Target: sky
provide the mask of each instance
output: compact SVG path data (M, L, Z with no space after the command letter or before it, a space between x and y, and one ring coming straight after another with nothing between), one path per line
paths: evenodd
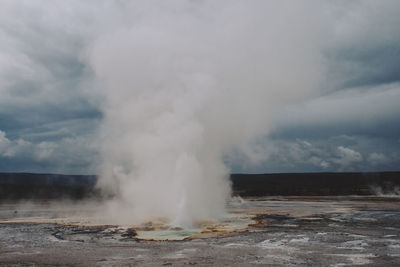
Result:
M311 22L322 26L313 30L309 39L317 43L322 57L319 65L325 76L316 89L308 92L302 97L269 111L269 130L251 140L251 153L238 152L235 148L225 152L224 161L234 172L262 173L269 172L381 171L400 170L400 26L400 1L355 1L305 2L318 16L318 20ZM105 118L102 96L95 93L99 82L88 55L92 52L94 40L119 29L119 25L133 24L145 17L148 7L130 5L123 1L2 1L0 5L0 172L30 172L80 174L95 174L101 161L99 130ZM213 5L202 6L203 0L193 4L181 1L170 1L175 8L184 5L188 10L181 11L190 17L200 5L205 14L213 9ZM300 33L294 30L281 29L290 35L308 35L307 28ZM290 19L282 12L283 21L290 26ZM280 31L280 23L273 30ZM236 1L225 1L228 6ZM208 23L212 26L212 15ZM303 8L294 4L293 8Z

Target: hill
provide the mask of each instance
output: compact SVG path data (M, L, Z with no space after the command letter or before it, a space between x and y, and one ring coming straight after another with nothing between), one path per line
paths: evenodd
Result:
M268 174L232 174L231 178L233 194L243 196L273 196L277 195L288 196L301 196L364 195L375 195L378 191L388 194L392 193L400 188L400 172L379 172L359 173L354 172L350 173L290 173ZM97 176L93 175L73 175L51 174L25 173L0 173L0 200L11 199L51 199L66 198L79 200L80 199L94 197L101 197L101 192L95 187L97 180Z

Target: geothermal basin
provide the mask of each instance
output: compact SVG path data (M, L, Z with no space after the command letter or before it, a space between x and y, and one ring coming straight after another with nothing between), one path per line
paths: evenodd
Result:
M173 228L165 224L162 219L137 225L112 225L105 223L108 218L101 218L90 201L65 202L45 201L10 203L3 202L0 206L0 265L11 266L141 266L158 266L162 265L185 266L192 265L205 266L209 265L220 266L279 265L284 266L305 265L342 266L346 265L393 266L400 264L400 198L396 196L272 196L268 197L235 197L229 203L227 213L220 222L200 222L192 229Z

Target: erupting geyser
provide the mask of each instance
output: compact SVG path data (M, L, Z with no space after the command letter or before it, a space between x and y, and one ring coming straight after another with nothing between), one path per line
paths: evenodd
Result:
M316 86L321 76L320 57L318 48L323 32L317 21L318 13L312 2L296 2L244 1L147 1L133 3L109 11L105 18L109 24L91 46L90 59L102 101L104 117L100 135L103 160L99 185L116 194L119 199L109 205L114 217L127 222L140 222L164 217L171 224L187 226L199 220L215 219L223 214L225 203L230 194L230 186L228 181L229 169L223 162L223 158L230 150L240 151L251 159L252 151L247 144L255 137L266 134L271 116L284 104L302 97Z

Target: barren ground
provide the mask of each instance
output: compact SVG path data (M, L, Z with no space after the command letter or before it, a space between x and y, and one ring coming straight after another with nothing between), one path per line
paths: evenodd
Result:
M134 227L93 223L79 219L75 211L65 208L60 211L56 206L38 203L29 206L10 203L0 205L0 266L151 266L170 265L177 266L190 265L239 266L262 265L307 266L311 265L336 266L348 265L393 266L400 266L400 198L387 197L270 197L268 198L247 198L242 202L237 200L229 205L230 216L221 224L208 224L193 232L179 229L168 229L150 224ZM184 239L180 240L157 241L150 240L155 239ZM79 203L75 203L75 208L79 210ZM87 212L81 207L81 215Z

